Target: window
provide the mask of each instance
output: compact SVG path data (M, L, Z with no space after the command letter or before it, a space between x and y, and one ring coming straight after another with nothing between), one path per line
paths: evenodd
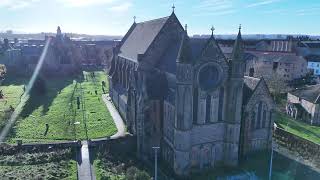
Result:
M251 115L251 130L254 130L255 128L255 123L256 117L255 119L256 114L254 110Z
M223 111L224 97L224 88L222 87L220 88L219 97L219 104L218 117L218 121L222 121L223 119Z
M278 67L278 62L273 62L273 70L276 70Z
M205 121L206 123L210 123L210 118L211 104L211 96L209 95L207 95L206 102L206 117Z
M256 129L262 128L261 127L261 123L262 117L261 119L262 109L262 102L260 102L258 106L258 110L257 119Z
M263 118L262 119L264 120L262 121L262 128L265 128L265 124L266 124L266 113L267 113L266 109L263 110ZM264 107L265 108L265 107Z

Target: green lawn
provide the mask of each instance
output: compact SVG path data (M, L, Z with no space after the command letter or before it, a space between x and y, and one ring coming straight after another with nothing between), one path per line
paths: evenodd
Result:
M4 95L4 98L0 99L0 129L2 129L6 122L6 121L10 115L9 115L8 111L10 106L15 107L19 104L21 95L23 94L23 85L21 84L11 83L13 84L7 85L3 84L5 85L0 86L0 91L1 89ZM25 81L27 79L20 79L21 81Z
M277 113L275 122L279 123L284 129L296 135L304 138L316 143L320 144L320 127L314 126L309 125L303 122L296 120L293 119L285 114L281 113Z
M115 133L116 129L111 116L104 103L101 97L102 93L102 89L101 82L104 81L107 83L105 72L95 72L93 77L88 71L76 77L72 77L68 76L63 78L46 78L46 85L47 91L45 95L39 95L31 94L22 111L15 125L11 130L8 141L14 143L17 139L21 139L25 142L42 142L68 140L82 139L86 139L86 126L87 130L88 138L97 138L109 136ZM12 105L16 105L19 101L19 97L23 90L23 86L20 84L27 84L27 81L23 82L13 87L8 79L9 82L4 82L2 89L12 92L12 96L7 95ZM77 103L77 96L80 100L80 105L78 110ZM46 133L46 124L50 125ZM108 87L103 88L107 91Z
M0 155L0 170L1 178L6 179L52 179L61 180L59 179L68 180L77 180L77 165L76 161L72 160L73 152L69 149L66 150L59 150L52 152L46 152L30 153L22 152L17 154L11 155Z

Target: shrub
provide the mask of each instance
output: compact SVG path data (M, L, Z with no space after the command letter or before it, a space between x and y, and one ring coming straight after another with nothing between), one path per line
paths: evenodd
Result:
M43 78L39 77L38 77L35 82L31 90L31 92L36 94L39 95L43 95L45 94L47 90L46 86L46 82Z
M138 171L135 177L135 180L150 180L151 178L148 174L147 172L143 171Z

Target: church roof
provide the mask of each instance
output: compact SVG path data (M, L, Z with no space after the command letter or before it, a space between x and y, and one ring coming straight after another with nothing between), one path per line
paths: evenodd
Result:
M243 104L247 104L247 103L254 92L254 91L261 80L262 79L246 76L244 76L244 80L243 95Z
M132 60L137 62L137 58L138 54L144 54L147 50L163 27L165 23L166 23L170 16L166 17L165 17L148 21L137 23L133 29L127 37L123 43L120 48L120 52L119 56Z
M198 59L201 55L202 51L204 48L208 40L209 39L199 38L192 38L190 39L190 43L193 59Z
M308 101L316 104L320 103L320 84L318 84L316 85L308 86L298 89L291 91L290 93L300 98L304 99Z

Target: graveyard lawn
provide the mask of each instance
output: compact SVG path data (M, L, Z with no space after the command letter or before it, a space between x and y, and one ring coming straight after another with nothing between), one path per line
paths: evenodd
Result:
M69 140L82 140L87 138L91 139L105 137L112 135L117 131L112 118L101 97L102 93L108 93L108 86L105 72L100 71L94 72L84 72L77 76L70 76L50 78L45 78L46 93L42 95L31 93L17 121L11 130L7 142L14 143L19 139L25 142L49 142ZM14 94L18 96L6 96L12 103L8 103L16 106L20 101L18 97L23 93L23 85L28 82L13 83L19 85L12 86L9 78L9 82L5 81L1 89L5 89L5 93L10 90ZM102 88L102 80L106 85Z
M303 122L296 120L293 119L287 115L283 113L277 112L275 122L279 124L282 128L289 132L298 136L306 139L315 143L320 144L320 127L318 126L312 126Z
M73 159L74 153L69 149L64 150L58 150L50 152L21 152L17 154L9 155L0 155L0 170L1 178L6 179L60 179L77 180L77 163Z

